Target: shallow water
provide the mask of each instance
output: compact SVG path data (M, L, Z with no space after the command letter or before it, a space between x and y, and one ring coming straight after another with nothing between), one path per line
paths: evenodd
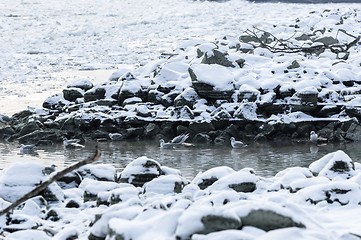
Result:
M306 143L289 144L269 143L251 143L246 148L236 150L227 145L198 145L194 147L172 150L160 149L156 141L124 141L120 142L86 142L86 148L79 150L70 150L64 149L62 145L57 145L49 147L38 147L38 156L20 155L18 145L11 143L0 143L0 169L5 168L14 162L20 162L29 161L41 163L47 165L56 164L59 170L71 164L84 159L92 155L96 144L99 146L102 153L99 163L104 163L111 164L119 170L121 170L134 159L142 156L146 156L155 160L159 161L161 165L175 168L181 171L184 177L191 179L200 172L218 166L228 166L236 170L248 167L253 168L258 175L269 177L286 168L297 166L307 167L312 162L320 158L326 154L340 149L344 151L356 162L361 162L361 151L359 147L359 143L337 144L328 144L316 146Z

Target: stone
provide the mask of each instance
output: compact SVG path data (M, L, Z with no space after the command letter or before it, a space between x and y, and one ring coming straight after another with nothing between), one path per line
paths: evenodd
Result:
M30 122L23 125L23 126L18 133L19 136L22 136L35 131L38 130L40 130L41 123L36 121L32 121Z
M159 133L160 131L160 129L158 125L154 123L149 123L149 125L148 123L144 129L144 135L148 137L153 137Z
M180 93L178 91L175 91L171 92L162 96L161 99L161 104L166 107L169 107L174 105L174 101L176 98Z
M86 91L94 87L93 83L89 80L78 80L76 81L72 82L66 86L68 87L66 88L78 88L83 90Z
M84 97L85 102L94 101L102 99L106 98L105 97L106 90L102 87L95 87L97 88L93 88L85 92Z
M145 183L150 181L162 175L162 172L160 164L156 161L152 159L145 157L141 157L134 160L126 166L122 172L121 171L120 177L118 181L122 183L129 183L137 187L142 187Z
M124 134L124 138L135 138L141 136L142 136L143 132L144 132L144 128L142 127L130 127L126 129Z
M210 136L205 133L198 133L194 136L193 141L193 143L201 144L199 143L206 144L211 142Z
M361 141L361 125L354 123L352 123L349 127L346 132L345 139L353 141Z
M211 131L214 131L215 129L212 123L208 122L191 122L189 125L189 130L195 133L207 133Z
M20 143L25 144L36 143L39 141L44 140L48 140L54 143L59 142L59 139L62 139L63 133L61 130L57 129L47 129L41 130L39 129L27 134L20 137L18 137L19 144Z
M67 88L62 90L64 99L71 102L75 102L78 98L83 98L84 94L84 91L82 89L76 88Z
M198 233L205 234L211 233L213 232L231 229L237 229L241 227L241 221L238 219L219 215L211 214L205 216L201 218L201 221L204 227L204 229L200 232Z
M305 228L305 224L295 222L292 218L280 214L270 210L258 209L256 210L254 209L250 211L250 212L247 216L241 217L242 226L250 226L255 227L261 229L265 231L269 231L279 229L293 227Z
M300 68L300 65L297 60L293 60L295 61L292 61L291 65L287 66L287 69L291 70L292 69Z
M205 53L201 63L208 64L215 64L220 65L226 67L234 67L233 63L228 58L228 54L227 52L223 52L217 49L213 49L212 52L207 52Z
M4 140L15 134L15 132L13 128L9 126L5 126L5 127L0 128L0 140Z

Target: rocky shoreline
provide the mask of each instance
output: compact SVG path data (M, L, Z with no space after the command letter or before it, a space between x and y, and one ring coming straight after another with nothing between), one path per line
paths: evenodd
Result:
M40 145L47 145L61 142L63 138L81 137L99 140L111 140L110 134L119 134L117 140L136 138L163 138L170 139L181 133L188 132L195 143L204 142L222 143L232 137L248 141L281 140L286 138L295 141L307 141L310 131L315 131L327 141L359 141L361 128L359 121L361 117L361 93L360 68L358 48L360 39L358 13L356 9L345 12L326 10L322 12L315 12L286 26L272 26L266 30L257 29L247 30L238 38L226 36L213 42L198 40L187 40L171 53L162 55L159 59L133 69L123 68L114 72L110 79L102 84L96 85L87 80L70 83L61 93L51 96L44 101L42 108L32 108L15 114L10 118L1 117L0 139Z

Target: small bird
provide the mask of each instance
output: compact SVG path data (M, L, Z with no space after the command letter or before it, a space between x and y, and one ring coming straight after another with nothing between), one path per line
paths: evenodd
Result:
M119 141L123 140L123 135L120 133L109 133L108 135L111 140L114 141Z
M22 144L20 146L20 154L22 155L26 154L33 155L37 155L38 153L36 151L36 146L34 144L30 144L26 145Z
M182 134L177 136L172 139L171 142L173 144L181 144L185 142L188 138L189 137L189 133L184 133Z
M316 144L317 144L318 140L318 135L314 132L316 131L311 131L310 134L310 142Z
M160 146L160 148L163 149L174 149L174 145L170 142L167 143L162 139L159 140Z
M177 147L183 146L187 146L191 145L184 142L188 139L189 135L189 133L184 133L175 137L170 141L166 143L163 139L160 139L160 147L164 149L171 149Z
M232 137L230 138L231 146L234 148L242 148L246 146L246 144L244 144L244 143L240 141L236 141L234 137Z
M80 143L81 140L79 139L67 139L65 136L63 139L63 144L65 148L70 148L74 149L79 148L84 148L85 146L81 144Z

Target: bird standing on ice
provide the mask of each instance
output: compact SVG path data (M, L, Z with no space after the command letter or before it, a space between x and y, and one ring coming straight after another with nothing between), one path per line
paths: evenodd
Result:
M231 137L230 140L232 148L242 148L246 146L247 145L243 143L243 142L235 140L235 138L233 137Z

